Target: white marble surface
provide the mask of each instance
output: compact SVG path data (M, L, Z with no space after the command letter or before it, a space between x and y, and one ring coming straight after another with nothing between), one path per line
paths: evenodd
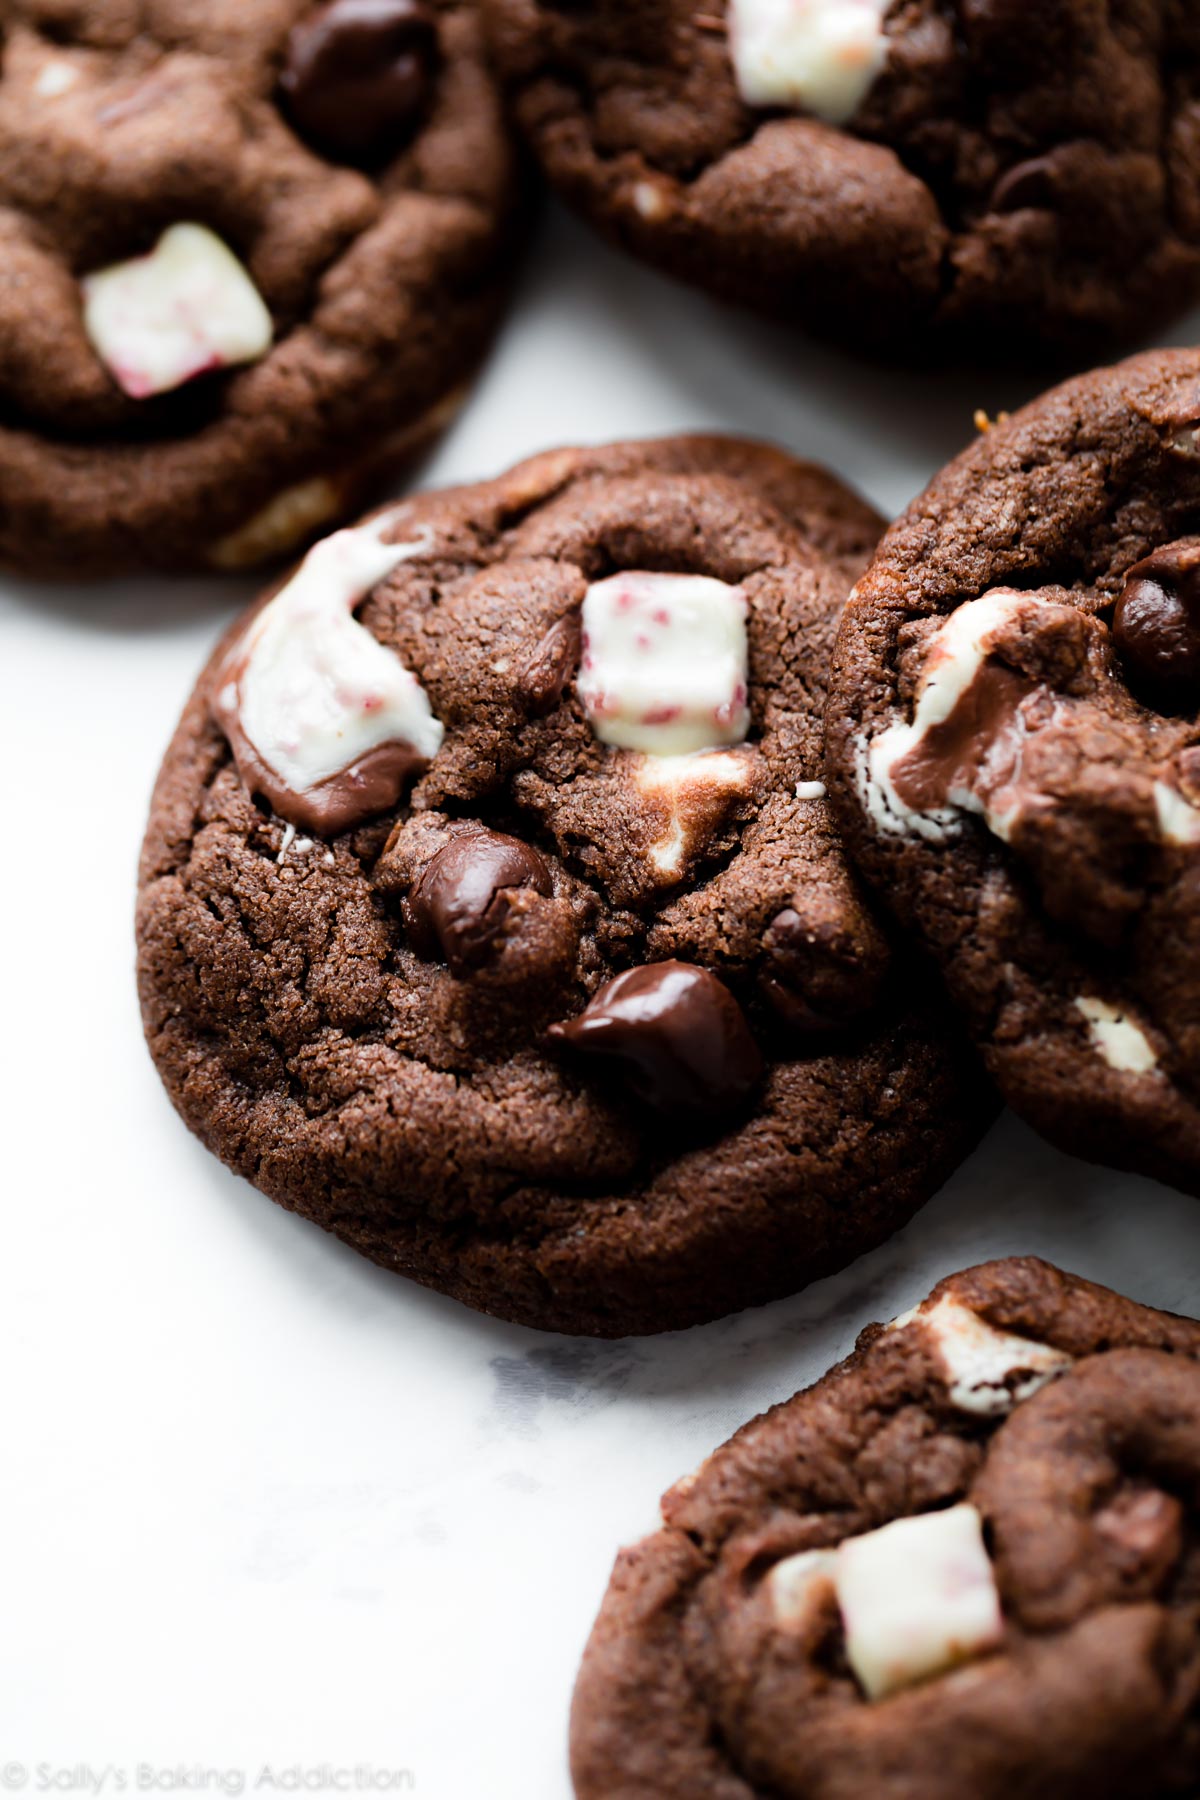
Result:
M498 1324L386 1277L228 1176L187 1134L166 1104L142 1047L130 974L134 864L153 770L192 677L245 586L143 582L74 590L8 584L0 595L0 722L5 780L2 1081L8 1169L1 1217L4 1458L0 1462L0 1788L30 1792L278 1792L306 1772L306 1791L381 1791L460 1800L567 1800L563 1736L573 1673L616 1547L653 1524L657 1494L750 1414L809 1380L849 1347L860 1324L906 1308L943 1272L993 1254L1034 1250L1161 1306L1200 1311L1200 1210L1183 1196L1064 1159L1007 1118L944 1192L892 1244L796 1299L688 1334L615 1346L556 1339ZM622 262L552 214L511 321L475 398L425 474L430 482L482 476L551 443L706 426L745 429L830 462L893 510L970 436L973 410L1019 404L1029 383L881 374L714 307Z

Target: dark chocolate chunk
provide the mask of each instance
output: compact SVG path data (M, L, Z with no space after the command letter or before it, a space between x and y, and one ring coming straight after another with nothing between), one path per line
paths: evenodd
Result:
M601 988L577 1019L552 1028L551 1034L577 1051L620 1059L633 1092L653 1106L671 1114L732 1110L748 1097L762 1077L764 1063L737 1001L723 983L708 971L683 962L669 961L628 970Z
M1186 539L1159 549L1130 569L1113 618L1113 634L1123 660L1132 677L1176 699L1190 698L1200 692L1200 539Z
M415 883L403 909L412 945L426 958L444 958L453 974L464 978L488 960L511 908L511 891L525 889L549 896L553 890L550 870L540 853L514 838L478 826L458 833L431 859Z
M419 123L428 106L439 50L435 16L423 0L331 0L292 29L280 83L290 117L299 132L317 146L349 162L374 163L398 149Z

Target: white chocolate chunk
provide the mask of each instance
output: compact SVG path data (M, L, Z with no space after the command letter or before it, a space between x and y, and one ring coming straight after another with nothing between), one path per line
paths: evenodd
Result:
M141 399L174 389L202 372L259 359L270 346L273 335L272 317L244 267L222 241L203 225L182 222L167 229L149 254L94 273L83 280L85 328L98 356L128 396Z
M798 1630L803 1627L823 1598L832 1588L838 1552L828 1549L819 1549L796 1554L775 1565L769 1575L769 1593L775 1621L784 1630Z
M794 792L797 800L813 800L825 797L827 791L825 783L819 780L797 783Z
M648 856L660 874L669 877L677 877L682 869L687 851L687 841L682 820L676 814L673 818L666 834L649 848Z
M888 45L883 23L891 0L730 0L728 15L731 51L738 88L748 105L802 108L833 124L845 124L858 109L886 63Z
M1093 1044L1109 1067L1121 1073L1144 1074L1154 1071L1158 1064L1158 1056L1141 1027L1123 1011L1096 997L1082 996L1074 1003L1088 1022L1090 1036Z
M962 1411L983 1416L1003 1415L1071 1366L1073 1357L1051 1346L994 1328L949 1293L918 1308L894 1322L893 1329L919 1324L932 1338L944 1368L950 1402Z
M673 878L679 875L708 809L705 801L714 794L745 792L753 776L748 753L736 751L702 752L680 756L642 758L634 769L634 781L640 790L669 811L666 833L648 848L649 858L662 875Z
M444 733L422 686L394 652L382 644L352 616L356 607L391 570L427 547L427 538L393 545L379 541L386 518L369 526L338 532L314 546L288 584L261 611L234 652L237 673L219 697L221 706L237 716L242 731L263 762L295 793L305 794L384 744L405 743L428 761L438 752Z
M668 192L659 184L643 180L635 184L632 191L633 205L640 216L648 222L659 222L667 216L670 210L670 200Z
M596 736L605 743L666 758L742 742L748 732L746 600L740 589L708 577L630 571L589 586L582 608L583 642L578 691Z
M81 71L77 66L62 60L48 60L42 66L33 84L35 93L42 98L56 98L73 88L81 78Z
M1200 843L1200 810L1189 803L1179 791L1160 780L1154 784L1154 796L1160 833L1165 842L1180 846L1189 846Z
M1004 1628L998 1592L983 1538L981 1517L973 1505L962 1504L947 1510L903 1519L842 1543L837 1552L835 1583L845 1631L847 1657L868 1698L877 1699L932 1677L1000 1644Z
M996 589L955 609L933 638L925 662L912 721L900 721L859 746L858 778L863 801L878 829L891 833L915 833L935 841L944 839L958 828L960 811L979 813L996 835L1006 838L1014 823L1013 814L993 813L970 789L953 790L946 807L923 813L910 808L897 793L892 776L899 764L920 745L927 734L949 718L980 672L996 635L1030 596L1015 590Z

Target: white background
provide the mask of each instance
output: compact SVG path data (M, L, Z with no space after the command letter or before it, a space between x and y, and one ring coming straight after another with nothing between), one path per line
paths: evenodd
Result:
M415 1778L384 1791L446 1800L566 1800L565 1725L573 1674L617 1545L652 1527L657 1495L746 1417L819 1374L868 1320L898 1313L946 1271L993 1254L1034 1250L1161 1306L1200 1311L1200 1211L1192 1200L1062 1158L1009 1118L907 1232L847 1272L790 1301L685 1335L614 1345L553 1338L495 1323L381 1273L233 1179L190 1138L162 1095L141 1040L131 972L136 855L153 775L182 701L219 631L251 589L240 583L147 581L79 589L10 584L0 592L4 1184L0 1305L0 1782L25 1791L85 1791L87 1764L105 1793L137 1792L154 1769L160 1790L202 1778L210 1791L279 1792L296 1767L368 1765ZM711 426L759 434L829 463L891 513L971 436L973 411L1020 404L1032 383L882 373L691 296L606 251L552 213L481 385L423 477L430 483L491 476L523 454L561 443ZM1200 335L1195 315L1172 338Z

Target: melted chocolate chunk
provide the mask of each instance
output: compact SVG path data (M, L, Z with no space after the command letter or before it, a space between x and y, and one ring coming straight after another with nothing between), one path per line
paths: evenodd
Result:
M1200 538L1182 540L1159 549L1130 569L1114 614L1113 635L1122 658L1132 677L1175 701L1188 700L1200 695Z
M280 84L292 122L306 139L341 160L363 164L379 161L397 150L417 127L429 104L438 55L436 16L422 0L331 0L295 27L290 36Z
M986 661L945 719L930 727L892 771L893 786L903 802L916 811L933 811L945 805L950 794L958 789L974 789L986 769L990 789L1012 774L1019 759L1020 732L1019 707L1031 690L1029 679L997 661Z
M488 961L511 908L511 891L525 889L547 896L553 892L550 871L540 853L515 838L479 827L459 832L434 855L415 883L404 906L405 920L414 948L427 959L444 958L453 974L463 978Z
M765 1065L739 1005L725 985L708 971L677 960L630 969L601 988L578 1018L551 1028L551 1034L577 1051L618 1059L633 1092L659 1111L683 1115L732 1110L745 1100L761 1080Z
M554 711L578 666L582 640L582 625L580 613L577 609L558 621L546 632L519 677L519 687L533 716L544 717Z

